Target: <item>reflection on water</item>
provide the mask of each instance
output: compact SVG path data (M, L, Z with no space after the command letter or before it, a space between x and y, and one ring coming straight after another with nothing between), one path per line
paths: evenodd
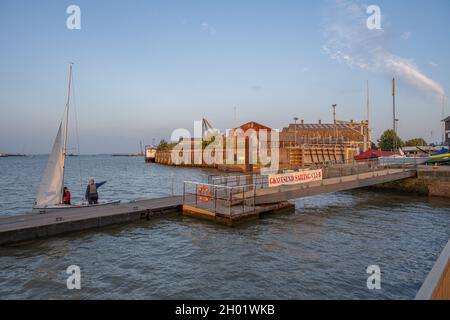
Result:
M0 298L67 299L90 298L110 299L127 298L131 299L208 298L226 299L237 298L269 298L280 299L341 298L376 299L389 298L410 299L414 296L450 236L450 217L449 200L412 196L407 194L368 190L356 190L296 200L296 213L272 216L234 228L180 216L81 233L29 243L0 248ZM105 198L131 199L171 194L171 173L175 171L176 191L180 192L181 181L205 178L209 172L195 169L183 169L144 164L142 158L116 158L105 156L101 157L81 157L85 175L110 181L100 190ZM13 215L29 207L26 195L36 188L45 160L39 159L16 159L6 165L22 172L5 171L5 163L0 159L1 176L0 209ZM371 291L366 288L366 268L372 264L380 265L382 273L382 290ZM82 289L73 291L66 289L66 268L73 263L81 267ZM79 174L72 171L68 184L76 185Z

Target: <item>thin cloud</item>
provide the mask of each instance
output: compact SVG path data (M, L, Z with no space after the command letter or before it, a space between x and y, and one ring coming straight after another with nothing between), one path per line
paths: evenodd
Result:
M432 61L429 61L429 64L433 67L438 67L439 65L439 64Z
M201 23L201 26L202 30L212 35L216 34L216 29L207 22L205 21Z
M299 72L304 73L309 71L309 68L308 67L304 67L299 70L301 71Z
M352 68L358 68L373 72L382 72L399 78L413 86L442 97L446 92L441 85L424 74L412 59L408 59L389 52L384 46L386 29L389 25L384 16L382 18L382 30L369 30L366 25L366 21L369 16L366 12L366 7L358 1L338 0L334 0L333 4L329 7L329 11L324 20L323 33L326 41L322 48L322 52L326 54L331 58Z
M401 36L402 39L407 40L411 38L412 33L410 32L404 32Z

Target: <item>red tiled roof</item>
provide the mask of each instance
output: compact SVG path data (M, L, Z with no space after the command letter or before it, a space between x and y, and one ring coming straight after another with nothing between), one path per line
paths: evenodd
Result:
M241 129L245 131L245 130L250 129L261 129L272 130L270 127L266 126L254 121L250 121L250 122L245 123L238 127ZM236 127L235 129L237 129Z

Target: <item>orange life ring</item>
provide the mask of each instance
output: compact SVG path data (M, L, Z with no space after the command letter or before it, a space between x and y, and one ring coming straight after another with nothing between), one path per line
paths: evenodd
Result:
M201 202L205 203L209 201L211 197L211 193L209 189L204 185L202 185L198 190L197 192L200 200Z

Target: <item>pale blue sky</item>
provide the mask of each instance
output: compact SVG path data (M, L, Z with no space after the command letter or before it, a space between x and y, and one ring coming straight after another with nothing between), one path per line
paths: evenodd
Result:
M47 153L50 149L64 108L67 83L67 62L74 61L75 93L81 153L137 152L140 140L147 143L169 137L174 127L192 129L193 121L205 117L214 125L222 130L233 126L233 110L236 105L238 123L254 120L275 128L283 128L296 116L308 122L331 121L331 104L337 103L338 119L366 119L365 84L369 79L371 91L372 123L375 138L392 125L391 78L396 75L398 81L397 100L400 135L405 139L417 136L440 141L442 94L450 92L450 49L448 32L450 28L450 2L446 0L386 1L361 2L357 1L155 1L0 1L0 152ZM369 31L365 26L367 4L380 5L383 31ZM66 25L66 9L71 3L81 7L81 30L67 30ZM75 146L72 121L70 146Z

